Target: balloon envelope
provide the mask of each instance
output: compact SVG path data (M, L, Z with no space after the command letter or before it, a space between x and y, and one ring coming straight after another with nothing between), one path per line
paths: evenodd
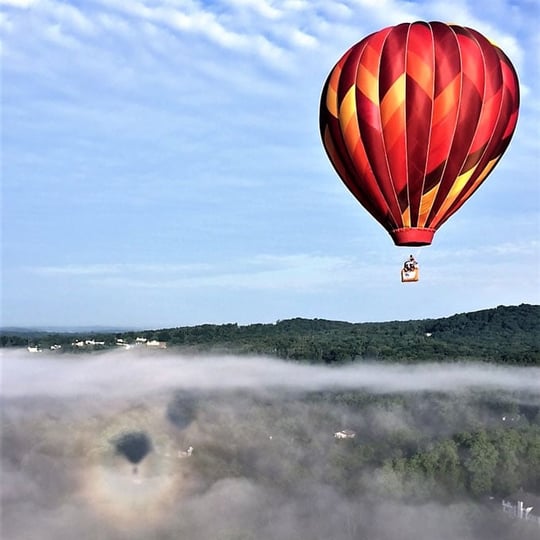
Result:
M473 29L436 22L414 22L386 28L370 35L349 49L332 70L323 89L320 107L320 128L323 144L335 169L352 194L391 235L396 245L430 245L435 232L478 189L497 163L508 146L517 122L519 102L519 85L515 70L503 51Z

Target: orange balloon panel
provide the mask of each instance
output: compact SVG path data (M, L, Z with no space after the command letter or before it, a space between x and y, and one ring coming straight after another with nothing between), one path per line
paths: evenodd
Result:
M426 245L431 243L434 233L475 192L497 163L508 146L517 122L519 103L519 85L516 73L510 61L502 51L473 29L436 22L414 22L386 28L367 37L349 49L332 70L323 89L320 107L320 130L325 149L335 169L353 195L391 235L396 245Z

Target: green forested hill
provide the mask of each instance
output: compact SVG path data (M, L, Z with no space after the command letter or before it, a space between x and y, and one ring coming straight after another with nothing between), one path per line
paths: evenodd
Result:
M7 331L1 333L1 346L24 346L38 343L43 349L60 343L64 350L71 350L71 342L92 338L106 343L100 348L114 346L118 338L133 344L138 337L165 342L168 347L187 347L195 351L224 350L231 352L267 354L289 359L326 363L346 362L360 359L411 362L441 360L478 360L528 365L540 365L540 306L524 304L517 306L500 306L496 308L454 315L446 318L374 323L355 323L315 319L298 318L279 321L273 324L254 324L242 326L236 324L204 325L135 332L109 333L59 333L31 332L11 334Z

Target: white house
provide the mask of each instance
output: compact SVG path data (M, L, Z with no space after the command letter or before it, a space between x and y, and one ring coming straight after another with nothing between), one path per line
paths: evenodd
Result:
M334 433L334 437L337 439L351 439L355 438L356 434L353 430L347 429L340 431Z
M166 342L164 342L156 340L149 340L151 341L147 341L146 345L149 347L159 348L163 349L167 348L167 346Z
M192 445L191 447L190 445L186 451L179 451L178 453L178 457L180 458L184 458L191 457L192 454L194 449L193 449Z

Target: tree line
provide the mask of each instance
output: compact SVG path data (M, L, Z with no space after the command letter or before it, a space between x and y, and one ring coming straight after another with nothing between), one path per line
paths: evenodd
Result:
M521 365L538 365L540 361L540 306L524 304L517 306L500 306L496 308L454 315L446 318L372 323L354 323L321 319L294 318L270 324L239 325L235 323L217 325L209 324L153 330L112 333L79 333L15 332L1 331L0 340L1 347L24 346L37 343L44 348L57 344L70 351L74 340L91 338L105 343L101 348L113 347L119 339L127 343L135 343L137 337L166 343L168 347L182 347L202 352L220 350L240 354L260 354L276 356L280 358L330 364L364 360L412 362L453 360L469 360L490 361Z
M492 393L470 397L429 393L409 395L374 395L360 390L315 392L265 401L265 397L200 395L198 402L189 406L209 410L198 414L210 421L202 428L213 435L193 442L198 454L193 464L210 485L222 478L234 477L251 478L286 491L293 491L314 480L352 498L368 492L384 499L392 498L417 503L433 500L454 501L466 497L481 499L489 497L503 498L522 490L531 493L540 493L540 406L519 404L526 396L496 395ZM333 433L345 427L350 428L355 438L337 439ZM230 404L236 401L237 412L231 425Z

